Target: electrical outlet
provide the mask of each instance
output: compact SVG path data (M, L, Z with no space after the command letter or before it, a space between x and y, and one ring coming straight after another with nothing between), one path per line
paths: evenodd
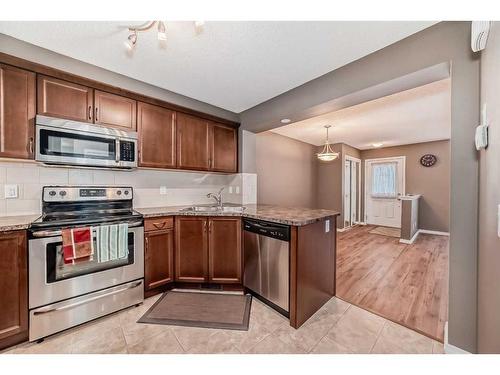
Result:
M167 193L167 187L165 186L160 186L160 195L166 195Z
M231 186L229 186L229 194L233 194L233 187Z
M326 220L325 223L325 233L328 233L330 230L330 220Z
M18 198L18 185L16 184L8 184L4 185L4 193L5 199L14 199Z
M240 189L239 186L236 186L235 189L236 194L239 194L240 193Z

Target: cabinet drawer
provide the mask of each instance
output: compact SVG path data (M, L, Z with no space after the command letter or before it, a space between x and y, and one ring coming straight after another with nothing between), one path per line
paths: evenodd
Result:
M158 217L154 218L146 218L144 222L144 227L146 232L149 231L161 230L166 229L172 229L174 225L173 218L174 217Z

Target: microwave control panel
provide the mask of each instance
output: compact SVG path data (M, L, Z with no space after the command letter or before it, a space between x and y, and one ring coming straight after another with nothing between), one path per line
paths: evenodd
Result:
M130 141L122 141L124 140L120 141L120 160L122 161L133 162L135 158L135 143Z

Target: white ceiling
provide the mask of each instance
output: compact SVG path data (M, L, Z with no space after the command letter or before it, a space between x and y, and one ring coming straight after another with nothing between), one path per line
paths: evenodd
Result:
M168 42L160 47L154 31L140 34L135 54L127 54L123 44L128 35L127 26L142 22L62 22L58 21L42 22L2 22L0 24L0 32L59 53L187 96L238 113L243 111L326 73L360 58L432 25L437 22L393 21L374 22L360 21L342 22L338 21L320 22L206 22L203 33L196 35L192 22L167 22Z
M384 147L446 139L450 139L451 125L451 102L450 79L445 79L347 108L316 117L301 121L272 130L273 132L315 145L324 144L326 135L324 125L332 125L329 131L331 143L343 142L359 149L367 149L374 148L373 143L382 143Z

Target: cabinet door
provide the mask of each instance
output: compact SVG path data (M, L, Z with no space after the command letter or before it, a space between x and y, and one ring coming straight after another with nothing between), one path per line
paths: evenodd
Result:
M94 114L94 122L101 125L122 128L131 131L136 131L136 109L137 103L135 100L117 95L96 90L94 98L95 113Z
M185 282L203 282L207 281L208 275L208 243L207 218L199 217L176 217L175 222L176 243L175 244L175 280Z
M174 280L173 254L174 250L174 238L173 229L168 230L145 232L145 289L148 290L164 285Z
M35 75L34 73L0 64L0 157L6 157L27 159L31 159L35 156L33 152L34 142L35 95Z
M211 164L210 166L211 170L225 172L237 172L237 129L215 123L211 123Z
M209 218L209 281L216 283L241 283L242 267L241 244L241 220L238 218L224 217Z
M37 79L38 88L37 93L37 113L42 115L86 122L92 122L93 118L93 89L88 87L72 83L47 76L39 75Z
M176 113L177 119L176 123L177 131L177 168L203 170L208 170L210 165L209 130L208 122L206 120L181 113Z
M162 168L175 168L176 164L175 143L175 112L169 110L161 107L139 102L138 107L137 124L139 135L139 151L140 155L139 160L139 166Z
M0 311L0 349L17 343L23 341L27 338L28 324L27 283L27 259L26 236L25 231L15 231L0 234L0 300L2 304Z

